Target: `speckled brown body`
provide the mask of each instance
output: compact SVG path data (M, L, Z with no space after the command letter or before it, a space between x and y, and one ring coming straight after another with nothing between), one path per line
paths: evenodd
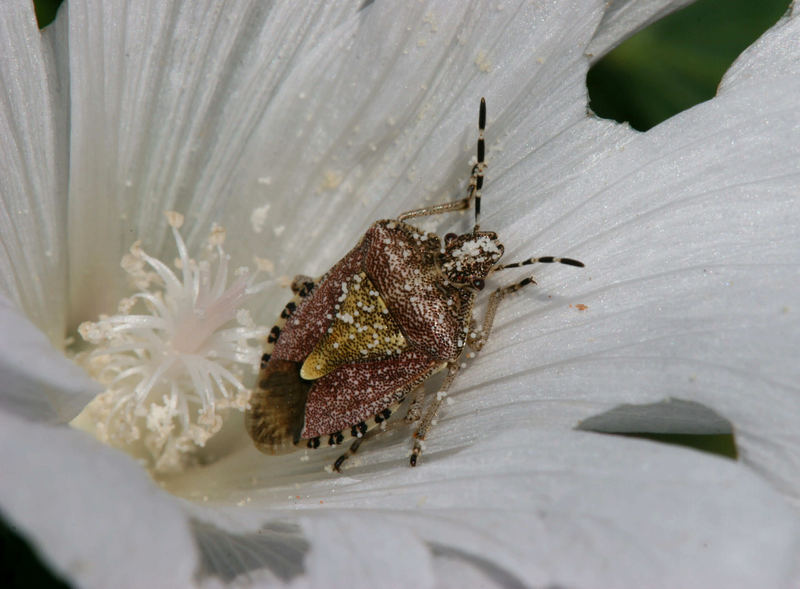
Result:
M465 344L475 291L450 285L437 267L437 256L441 256L442 246L439 236L422 232L411 225L393 220L383 220L373 224L357 245L322 278L294 309L277 336L271 355L263 365L248 417L248 429L261 450L274 453L302 441L331 435L330 443L339 443L348 436L359 435L383 420L385 410L397 404L410 392L461 354ZM382 313L375 310L355 318L342 308L358 296L361 289L365 294L356 302L361 310L381 305ZM306 362L313 355L322 359L310 366ZM374 330L375 317L384 317ZM364 316L369 318L362 323L357 320ZM304 403L297 402L305 394Z
M422 444L462 364L460 358L465 346L479 352L489 339L497 307L505 297L535 282L531 276L490 292L481 326L472 314L476 293L484 289L486 277L495 272L540 263L558 263L581 267L583 263L570 258L536 257L500 265L504 249L495 232L480 230L479 220L484 168L486 105L482 98L479 113L477 152L465 198L407 211L396 219L374 222L355 248L319 280L296 276L292 287L296 295L286 306L267 339L258 386L252 396L245 424L257 448L266 453L278 453L304 441L306 446L337 445L349 437L358 438L332 466L336 471L357 449L369 429L383 423L404 397L416 391L406 416L407 422L418 421L408 464L415 466L423 450ZM442 239L402 222L407 219L466 210L474 204L475 217L474 229L460 235L449 233ZM440 369L446 372L435 396L421 414L425 391L419 386Z

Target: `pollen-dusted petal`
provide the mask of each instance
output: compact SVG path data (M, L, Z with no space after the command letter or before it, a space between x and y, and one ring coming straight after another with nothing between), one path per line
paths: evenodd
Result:
M244 171L255 169L251 159L261 148L249 146L254 126L270 111L274 96L299 61L306 59L311 47L360 9L360 1L296 3L240 2L234 7L224 0L209 0L200 6L152 1L131 4L120 1L89 0L65 5L60 17L69 46L60 48L68 61L70 154L69 163L69 259L71 275L83 278L70 283L73 313L80 318L110 310L125 291L116 268L130 231L141 237L149 252L161 259L171 247L169 234L160 230L164 208L184 211L192 222L186 238L193 251L205 238L206 229L215 219L230 227L244 207L248 189L241 188ZM244 239L234 254L237 260L245 260L254 247ZM232 218L219 219L219 211L237 211ZM31 43L18 43L28 55ZM37 103L47 93L39 89ZM263 205L264 191L257 195Z

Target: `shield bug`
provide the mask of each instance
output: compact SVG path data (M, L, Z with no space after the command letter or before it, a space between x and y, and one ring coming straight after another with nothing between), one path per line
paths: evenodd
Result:
M258 450L274 455L298 447L334 446L354 438L352 445L332 465L336 471L357 449L366 433L389 418L407 396L412 398L405 421L419 421L409 462L414 467L422 451L422 443L461 365L460 359L466 345L478 352L489 338L497 307L506 296L535 281L530 277L492 291L480 328L473 311L475 300L490 273L537 263L559 263L582 267L584 263L568 258L538 257L507 264L499 264L504 249L495 232L479 230L479 218L484 169L486 107L483 98L480 105L477 163L473 166L466 198L402 213L397 219L376 221L351 251L318 280L298 275L291 286L295 296L285 307L267 339L257 385L246 414L246 427ZM405 222L411 218L467 210L474 203L476 221L472 230L460 235L426 233ZM442 384L423 415L424 383L439 371L446 371Z

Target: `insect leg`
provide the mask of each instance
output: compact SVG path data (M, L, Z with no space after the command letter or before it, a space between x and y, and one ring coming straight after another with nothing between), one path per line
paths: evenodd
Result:
M314 279L308 276L302 275L296 275L291 284L292 291L301 298L305 298L313 289L319 281L319 279Z
M466 197L459 200L421 208L405 212L398 217L398 221L404 221L410 218L440 214L468 209L473 199L475 200L475 225L477 230L480 207L481 192L486 164L484 160L485 148L484 132L486 120L486 107L485 100L482 97L479 112L479 134L477 144L477 162L473 167L468 187L468 193Z
M411 399L408 410L404 419L406 423L411 423L419 420L421 416L423 403L425 395L425 390L424 386L419 386L414 392Z
M465 210L469 208L472 197L471 196L455 201L408 211L398 216L397 221L403 221L412 218Z
M356 438L347 451L338 458L334 463L332 467L334 471L341 472L341 467L344 462L353 455L355 454L365 437Z
M532 277L528 277L517 283L497 289L490 296L482 324L481 329L476 329L477 323L473 318L473 329L469 335L467 341L469 346L477 352L481 350L488 340L492 329L495 316L499 303L508 295L519 290L529 284L536 284Z
M447 366L448 372L436 396L423 417L417 430L414 434L414 443L410 460L411 467L416 466L418 459L422 452L422 443L434 421L440 407L447 395L447 392L459 370L460 364L457 362L449 362Z
M483 322L482 327L477 330L477 322L473 319L471 332L468 337L468 344L474 351L480 351L490 336L497 308L501 300L510 294L519 290L529 284L536 284L535 280L530 276L517 283L497 289L490 296ZM496 266L493 271L519 267L539 263L560 263L584 268L583 262L569 258L562 258L547 256L530 258L524 261L500 265Z

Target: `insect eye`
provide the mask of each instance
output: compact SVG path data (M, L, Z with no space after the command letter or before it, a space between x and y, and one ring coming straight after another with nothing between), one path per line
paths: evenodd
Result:
M472 282L472 286L477 290L481 290L485 287L485 283L483 279L474 279Z
M445 236L445 243L449 243L454 240L458 237L457 234L450 232L452 233L447 233Z

